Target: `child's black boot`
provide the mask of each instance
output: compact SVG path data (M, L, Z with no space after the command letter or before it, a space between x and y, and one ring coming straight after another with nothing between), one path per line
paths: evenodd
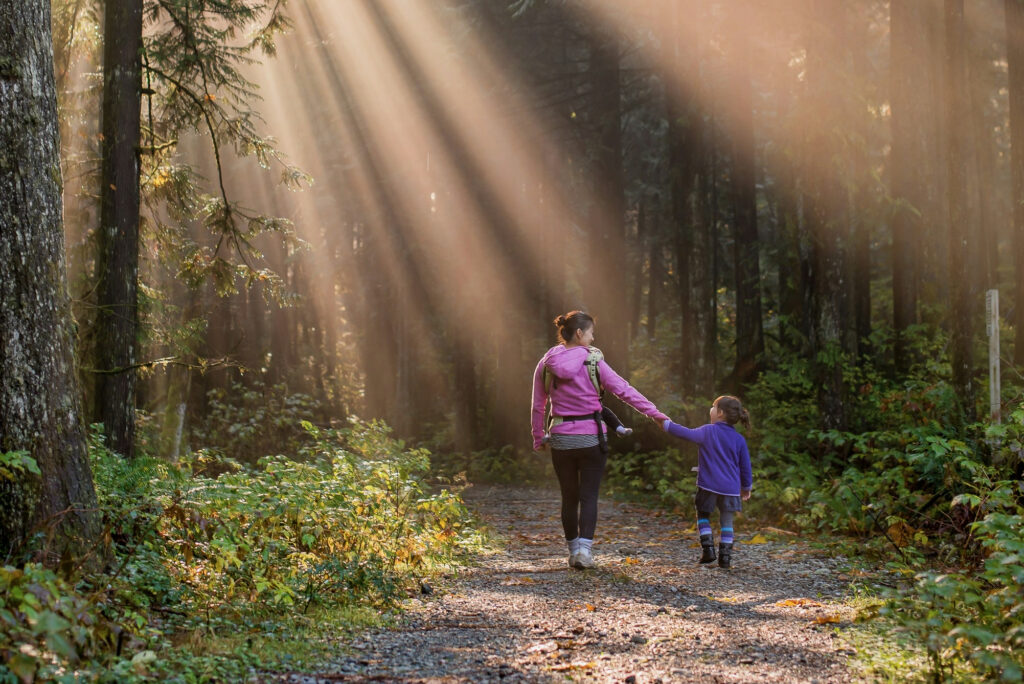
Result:
M701 535L700 539L702 550L702 554L699 562L702 564L706 564L714 562L716 558L713 539L712 535Z
M733 545L732 543L720 543L719 548L718 563L719 567L727 569L731 567L731 556Z

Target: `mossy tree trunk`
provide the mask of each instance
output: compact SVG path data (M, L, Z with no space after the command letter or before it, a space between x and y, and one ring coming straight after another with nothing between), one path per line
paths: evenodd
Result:
M26 451L37 461L40 476L16 469L13 476L0 476L0 560L15 550L38 528L53 533L51 551L87 544L98 536L99 520L74 371L72 322L66 281L62 216L60 152L48 0L24 0L0 4L0 198L0 360L0 452Z
M97 261L98 298L97 337L98 366L101 372L97 376L97 417L103 424L109 447L127 457L133 457L135 448L136 343L138 324L139 166L142 26L142 0L107 0L105 10L104 71L102 125L101 225L98 234L99 251Z

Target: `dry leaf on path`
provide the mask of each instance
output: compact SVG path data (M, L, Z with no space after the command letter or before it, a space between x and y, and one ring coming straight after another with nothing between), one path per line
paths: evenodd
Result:
M766 537L759 533L744 542L746 544L764 544L770 542Z
M831 614L829 615L819 616L812 621L812 624L824 624L839 623L841 618L838 614Z
M774 606L787 607L799 606L806 607L821 607L824 605L812 599L806 598L792 598L775 602Z

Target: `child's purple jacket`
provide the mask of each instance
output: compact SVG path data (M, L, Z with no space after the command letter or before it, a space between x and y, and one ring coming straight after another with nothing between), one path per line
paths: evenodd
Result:
M533 383L532 428L534 448L540 449L545 429L544 420L545 404L549 394L545 391L543 373L545 366L549 368L555 377L550 395L553 416L574 416L590 414L601 410L600 398L590 379L585 363L589 349L584 346L567 348L563 345L558 345L548 350L536 367ZM643 414L660 421L668 419L652 403L632 387L603 360L598 363L598 370L603 388ZM554 434L597 434L598 426L593 420L562 422L551 430ZM606 431L602 421L601 430Z
M752 484L752 473L749 451L744 437L726 422L709 423L693 429L669 421L666 429L671 435L699 444L697 486L708 491L727 496L740 496L742 491L750 491Z

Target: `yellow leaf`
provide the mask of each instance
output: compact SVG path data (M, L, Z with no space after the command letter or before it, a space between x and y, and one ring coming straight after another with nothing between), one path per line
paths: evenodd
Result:
M821 624L840 623L840 616L837 614L831 614L829 615L820 616L812 620L813 624Z
M637 558L630 557L626 557L624 563L628 565L632 565L637 564L640 562Z
M585 606L586 610L591 612L596 611L596 606L592 604L586 602Z
M768 543L769 540L764 536L759 533L743 543L750 544L763 544Z
M782 607L802 606L817 607L821 607L823 604L811 599L805 598L793 598L777 601L774 605Z

